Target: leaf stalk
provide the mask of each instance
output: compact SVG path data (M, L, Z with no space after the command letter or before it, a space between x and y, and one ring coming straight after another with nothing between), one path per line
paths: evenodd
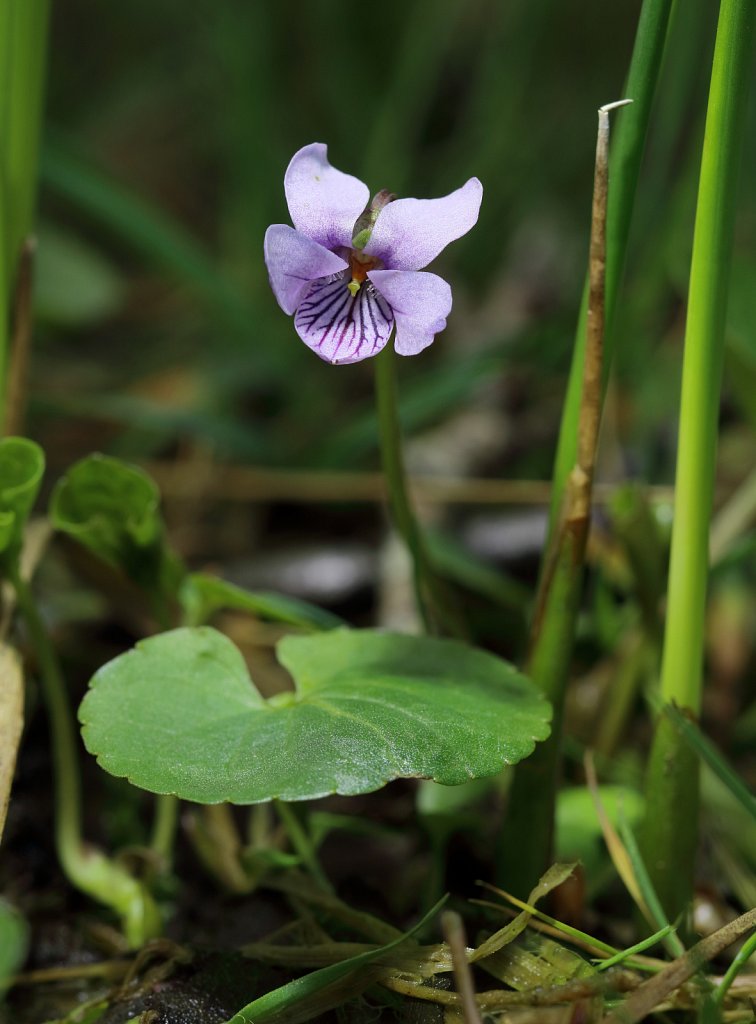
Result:
M110 908L120 916L125 935L131 947L136 948L160 933L161 925L159 912L145 886L100 850L85 843L83 839L81 789L75 732L64 678L55 652L29 586L16 570L10 576L38 663L43 694L49 715L54 773L55 799L55 844L61 867L71 883L91 897Z

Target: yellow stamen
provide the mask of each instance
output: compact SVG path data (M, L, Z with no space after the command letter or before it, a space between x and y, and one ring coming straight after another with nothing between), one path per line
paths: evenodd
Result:
M361 286L361 282L353 278L347 286L347 288L350 292L353 298L355 297Z

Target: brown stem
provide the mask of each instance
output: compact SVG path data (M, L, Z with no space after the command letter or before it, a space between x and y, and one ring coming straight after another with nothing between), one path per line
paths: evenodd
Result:
M602 1024L634 1024L644 1019L651 1010L661 1003L709 962L741 937L756 928L756 908L736 919L702 940L658 974L641 985L634 994L618 1007L614 1012L603 1018Z
M462 1006L464 1020L465 1024L481 1024L481 1017L476 1003L475 988L467 952L465 931L463 921L459 914L453 911L445 911L442 916L442 925L445 938L451 952L455 982Z
M602 107L599 111L589 269L589 301L582 399L578 424L577 460L567 480L560 518L544 556L534 609L527 673L553 705L552 735L517 769L510 794L506 825L501 834L499 857L499 876L517 895L525 894L551 861L556 793L560 764L563 709L582 585L584 559L590 522L592 488L601 413L606 249L606 206L608 190L608 161L609 111L630 101L625 100Z

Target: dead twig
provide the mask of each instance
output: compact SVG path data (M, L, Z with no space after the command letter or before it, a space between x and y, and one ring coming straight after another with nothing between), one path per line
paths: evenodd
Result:
M209 467L203 462L192 459L178 462L148 461L142 466L156 481L165 497L177 501L194 501L201 497L237 503L264 503L274 501L310 503L347 501L352 502L381 503L387 498L383 474L375 472L342 472L274 469L219 464ZM413 498L424 503L439 504L522 505L548 505L551 495L551 482L535 480L505 480L471 477L415 476L408 481ZM645 492L654 501L671 501L674 491L669 487L648 487ZM607 502L616 488L609 484L596 484L594 498L599 502Z
M753 909L702 940L658 974L646 981L619 1007L603 1019L602 1024L635 1024L640 1021L721 952L744 935L756 928L756 909Z
M459 914L453 911L446 911L442 916L441 922L446 941L451 951L454 975L457 991L460 997L463 1017L466 1024L481 1024L481 1017L476 1003L475 988L469 962L464 925L462 919Z

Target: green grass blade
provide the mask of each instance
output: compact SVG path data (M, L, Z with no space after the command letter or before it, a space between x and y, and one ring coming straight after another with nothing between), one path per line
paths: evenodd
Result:
M651 915L653 922L660 932L665 932L667 939L664 944L674 956L680 956L684 954L685 948L675 931L673 926L667 919L632 830L626 822L620 820L619 831L632 865L636 880L645 904Z
M253 1001L236 1013L226 1024L272 1024L293 1005L311 997L353 973L372 964L409 939L433 919L447 900L446 895L411 929L396 939L374 950L352 957L337 964L322 968L286 984Z
M727 970L724 976L712 995L711 1000L717 1008L721 1008L725 997L737 975L756 952L756 932L754 932L745 942L739 950Z
M535 918L564 934L565 938L575 940L577 944L587 946L604 952L612 956L621 956L621 951L597 938L552 917L534 905L511 895L494 886L486 885L492 892L503 895L515 906L521 910L529 912ZM501 906L491 901L473 900L474 903L500 911Z
M626 961L636 955L644 952L664 939L674 931L674 926L671 924L667 924L652 935L640 941L627 949L618 952L608 959L601 961L596 965L598 971L602 971Z

